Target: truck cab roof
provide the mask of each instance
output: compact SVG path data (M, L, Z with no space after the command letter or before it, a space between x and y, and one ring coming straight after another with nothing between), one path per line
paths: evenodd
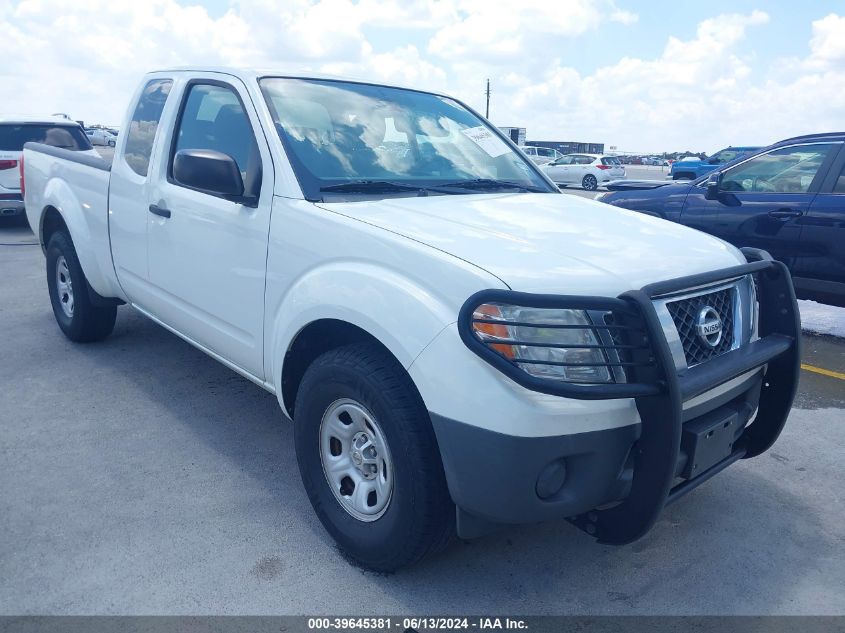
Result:
M349 83L360 83L385 86L441 95L446 94L437 91L423 90L409 86L368 77L363 77L352 75L339 75L288 68L255 68L220 66L174 66L151 71L148 75L157 75L171 73L183 73L187 74L206 73L215 73L224 74L239 78L245 82L250 81L256 81L264 77L282 77L300 79L311 79L341 81Z

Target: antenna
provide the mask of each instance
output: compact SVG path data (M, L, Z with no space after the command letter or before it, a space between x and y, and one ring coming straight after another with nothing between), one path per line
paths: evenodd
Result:
M490 81L488 77L487 81L486 88L485 94L486 92L486 111L485 118L489 119L490 103L490 96L491 92L490 87Z

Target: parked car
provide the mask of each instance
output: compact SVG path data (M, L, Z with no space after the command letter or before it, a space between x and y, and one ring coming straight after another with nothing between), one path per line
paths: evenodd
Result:
M47 289L58 326L71 341L101 340L112 331L118 304L128 304L273 394L293 423L293 439L303 485L321 522L347 556L374 570L394 570L444 546L454 530L467 539L504 525L565 517L603 543L626 544L648 532L667 505L739 459L759 455L774 443L789 413L799 370L797 308L787 270L760 251L740 251L698 231L563 194L495 128L466 106L448 96L382 85L253 71L196 69L159 71L144 78L133 100L113 162L39 144L26 144L25 154L26 211L46 254ZM384 147L386 139L414 148L402 157ZM111 372L138 371L118 364Z
M608 185L613 191L599 196L602 202L665 218L712 234L740 247L747 246L764 249L786 264L792 274L798 296L845 307L845 158L845 133L829 133L790 138L734 162L692 182L677 183L630 181Z
M760 147L742 146L744 147L729 147L721 150L703 160L697 157L686 157L672 164L669 175L674 180L694 180L716 169L725 164L748 155L760 149Z
M563 154L555 149L543 147L527 146L522 146L520 149L536 164L541 165L549 163L559 159Z
M606 182L625 178L625 168L617 158L613 156L588 154L568 154L551 163L540 167L549 178L559 186L577 185L588 191L594 191L602 184Z
M117 135L104 128L92 128L84 130L92 145L98 145L102 146L115 147L117 138Z
M73 150L94 152L81 127L71 120L54 116L44 117L0 117L0 216L19 216L24 214L24 204L20 186L20 162L24 144L33 141Z

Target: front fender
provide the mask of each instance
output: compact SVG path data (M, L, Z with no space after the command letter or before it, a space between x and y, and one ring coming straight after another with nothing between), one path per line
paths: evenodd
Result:
M336 319L359 327L380 341L407 369L427 345L449 324L455 322L460 305L423 287L419 283L392 270L368 262L340 260L325 264L309 271L296 280L267 315L270 335L265 343L265 369L272 380L278 394L282 393L281 380L285 356L296 336L306 325L321 319Z

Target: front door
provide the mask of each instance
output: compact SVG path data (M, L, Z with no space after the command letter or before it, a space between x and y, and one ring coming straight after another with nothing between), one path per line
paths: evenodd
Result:
M263 358L264 296L267 250L273 186L273 170L268 147L262 133L255 108L244 86L238 80L222 81L219 75L190 81L181 89L179 113L160 167L158 185L150 200L148 239L150 285L154 296L151 310L157 318L259 379L263 379ZM172 176L173 157L178 151L196 149L222 152L234 158L240 169L246 191L257 196L257 201L249 206L181 185Z
M703 184L690 190L682 216L682 223L698 228L723 239L738 247L753 247L763 249L793 269L802 256L800 241L801 227L829 163L839 146L832 143L810 143L783 147L756 156L723 172L718 200L706 200L706 188Z
M554 183L567 183L571 182L570 171L572 167L572 156L565 156L544 167L545 172Z

